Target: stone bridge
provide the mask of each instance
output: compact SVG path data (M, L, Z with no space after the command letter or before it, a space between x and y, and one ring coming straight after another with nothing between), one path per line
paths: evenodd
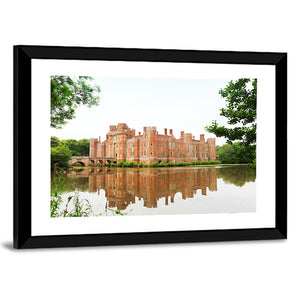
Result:
M89 166L91 162L92 167L93 166L97 166L97 165L99 161L100 166L104 166L112 162L117 162L115 158L111 157L98 157L80 156L72 156L71 160L69 160L69 164L72 166Z

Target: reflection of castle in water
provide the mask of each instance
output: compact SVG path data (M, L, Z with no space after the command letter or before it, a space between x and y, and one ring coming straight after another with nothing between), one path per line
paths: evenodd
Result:
M89 176L89 192L100 193L100 190L104 190L109 207L116 207L121 210L125 209L131 203L135 203L135 197L144 200L144 206L150 208L157 207L157 201L161 198L165 198L165 205L168 205L169 201L174 204L174 197L177 192L181 193L182 199L193 198L197 190L201 190L202 195L206 195L208 191L217 191L217 170L214 168L193 168L185 169L181 168L171 169L133 169L129 170L117 169L106 171L102 168L93 170L89 169L84 170L77 175L71 173L70 175L81 176Z

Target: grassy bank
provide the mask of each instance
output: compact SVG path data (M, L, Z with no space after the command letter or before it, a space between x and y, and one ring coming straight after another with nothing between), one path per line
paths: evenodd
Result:
M212 166L219 165L222 163L219 161L204 161L184 162L176 162L178 163L170 162L165 163L161 162L156 162L149 164L145 164L141 162L138 163L134 162L121 161L117 163L111 163L105 166L107 167L128 168L148 168L169 167L177 167L198 166ZM79 169L92 167L94 166L90 166L86 167L73 167L73 169ZM100 167L100 165L97 165L93 167L97 167Z

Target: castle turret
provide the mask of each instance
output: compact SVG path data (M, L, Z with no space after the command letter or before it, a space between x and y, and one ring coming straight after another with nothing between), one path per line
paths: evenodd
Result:
M208 149L208 159L211 160L216 160L216 151L215 138L209 138L207 139Z
M97 145L98 141L97 138L91 138L90 141L90 147L89 156L92 157L96 157L97 155Z
M157 150L156 132L157 128L153 126L154 127L152 127L148 126L150 127L146 127L146 139L147 149L146 153L147 159L147 163L151 163L157 161L157 157L156 159L157 154Z

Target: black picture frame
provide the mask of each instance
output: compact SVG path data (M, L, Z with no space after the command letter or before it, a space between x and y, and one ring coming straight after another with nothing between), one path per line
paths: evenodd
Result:
M125 245L171 243L179 243L227 241L286 239L287 235L287 53L257 52L213 51L185 50L110 48L74 47L42 46L33 46L19 45L14 47L14 234L13 238L14 248L22 249L29 248L94 246L107 245ZM31 178L31 81L32 59L86 60L168 62L185 63L242 64L265 65L275 65L275 80L276 88L275 92L276 146L275 210L275 228L234 229L223 230L202 230L153 232L98 234L83 234L47 236L31 236L31 195L32 189ZM26 160L26 167L23 166Z

